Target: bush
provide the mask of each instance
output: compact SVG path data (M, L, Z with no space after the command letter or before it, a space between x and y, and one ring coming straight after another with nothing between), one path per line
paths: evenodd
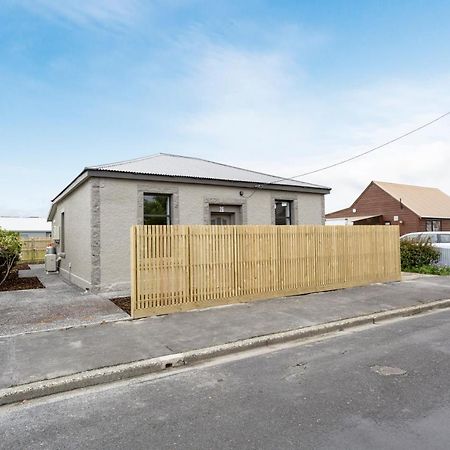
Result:
M440 255L439 251L434 247L431 244L428 240L402 240L400 243L401 265L402 270L412 269L430 265L437 263L439 261Z
M450 276L450 267L448 266L426 265L428 266L424 266L412 268L408 268L407 271L410 272L425 274L434 275L446 276Z
M18 260L20 255L22 244L19 234L11 231L4 230L0 228L0 285L2 285L6 280L12 269Z

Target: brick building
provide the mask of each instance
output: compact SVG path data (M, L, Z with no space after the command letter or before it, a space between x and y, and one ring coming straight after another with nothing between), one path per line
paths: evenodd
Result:
M401 235L412 232L423 231L450 231L450 197L437 188L424 187L411 185L372 181L350 207L341 210L326 214L327 222L341 221L345 223L356 225L372 225L389 224L399 225Z

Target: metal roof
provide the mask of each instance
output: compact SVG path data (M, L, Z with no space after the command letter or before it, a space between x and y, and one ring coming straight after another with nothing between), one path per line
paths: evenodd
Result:
M326 187L272 175L198 158L163 153L153 155L131 160L89 167L85 169L92 170L116 171L126 173L195 178L209 180L221 180L251 182L257 184L272 184L290 186L303 187L315 189L331 189Z
M374 181L374 183L390 195L414 212L419 216L423 218L450 218L450 197L440 190L436 188L402 184Z
M0 216L0 228L11 231L24 232L51 232L51 223L44 218L38 217L8 217Z

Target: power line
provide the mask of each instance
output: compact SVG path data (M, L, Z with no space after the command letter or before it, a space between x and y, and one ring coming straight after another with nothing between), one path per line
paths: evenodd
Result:
M425 128L449 115L450 115L450 111L420 126L401 135L382 144L368 150L364 152L343 160L324 167L287 178L281 178L267 184L274 184L284 180L289 181L294 180L297 178L309 175L323 171L346 163L359 158L375 151L386 146L402 139L420 130Z
M341 165L359 158L364 156L386 146L391 144L404 138L427 127L449 115L450 115L450 111L420 126L401 135L382 144L372 148L366 151L343 160L318 169L290 177L284 177L276 179L269 183L264 183L264 185L268 185L275 184L282 181L295 181L296 178L302 177L316 173ZM258 188L259 186L254 188L252 193L248 196L246 198L252 197Z

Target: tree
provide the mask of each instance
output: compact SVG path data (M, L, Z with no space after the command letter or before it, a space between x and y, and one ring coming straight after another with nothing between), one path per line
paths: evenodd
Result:
M10 231L4 230L0 228L0 286L4 283L10 274L11 270L19 259L22 246L22 243L18 233Z

